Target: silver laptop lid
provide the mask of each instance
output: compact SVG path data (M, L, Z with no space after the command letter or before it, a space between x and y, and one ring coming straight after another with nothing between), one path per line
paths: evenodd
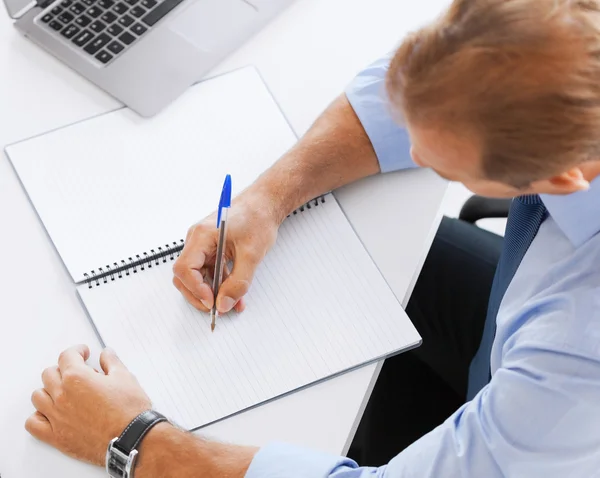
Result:
M36 5L36 2L31 0L4 0L5 5L9 15L11 18L15 19L19 18Z

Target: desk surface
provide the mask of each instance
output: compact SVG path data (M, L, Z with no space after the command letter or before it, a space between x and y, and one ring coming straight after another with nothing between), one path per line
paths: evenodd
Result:
M101 470L75 462L29 437L22 426L32 409L29 393L39 386L41 369L55 362L60 350L75 343L86 342L98 353L98 342L74 292L74 286L4 155L0 159L0 249L3 255L0 270L0 366L2 381L0 391L0 472L3 478L51 476L105 476ZM392 48L407 31L434 17L449 0L425 0L415 4L385 0L299 0L215 70L215 74L250 64L256 65L298 135L302 135L314 120L360 68ZM406 303L440 220L440 207L447 184L427 171L412 171L368 179L336 192L342 207L399 299ZM0 140L1 146L119 107L118 103L16 33L6 15L0 15ZM255 409L204 429L203 433L232 442L261 444L276 438L337 453L343 452L367 401L378 367L369 366ZM387 208L370 207L386 197ZM381 231L382 220L387 231Z

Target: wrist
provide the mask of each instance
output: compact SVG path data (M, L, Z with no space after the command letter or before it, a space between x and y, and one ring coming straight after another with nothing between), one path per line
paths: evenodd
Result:
M167 422L167 418L158 412L151 410L146 410L135 417L124 429L121 434L111 440L107 449L105 462L106 470L109 476L117 478L133 478L139 454L139 447L147 434L158 424Z
M321 173L319 169L305 168L301 166L306 161L302 160L303 155L300 151L292 150L277 163L263 174L243 193L244 201L253 206L255 210L262 209L276 221L278 226L295 210L302 205L319 195L330 190L321 186L318 177Z
M135 474L135 478L153 478L158 476L165 478L188 476L201 476L205 478L214 478L226 476L232 478L243 478L247 471L254 456L259 449L249 447L231 446L204 440L169 423L160 423L150 430L141 445Z
M285 219L295 208L291 199L283 190L276 179L266 175L258 180L240 195L238 199L241 202L254 213L259 213L263 215L266 220L270 221L278 228Z
M159 476L168 477L168 467L175 457L169 457L167 454L172 445L173 440L182 432L170 423L166 422L157 425L150 430L140 445L139 450L139 456L135 472L135 478L141 478Z

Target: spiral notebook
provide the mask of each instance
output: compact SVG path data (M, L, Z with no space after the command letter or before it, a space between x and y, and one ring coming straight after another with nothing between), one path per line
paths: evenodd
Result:
M155 407L187 429L198 428L299 389L417 345L421 339L331 194L316 199L297 210L283 223L276 244L259 267L247 299L247 310L242 314L231 313L219 319L215 332L211 334L208 316L193 309L172 285L172 264L181 250L187 227L214 210L225 173L231 173L237 194L296 143L294 134L257 72L249 67L204 82L190 89L181 101L153 119L141 119L125 108L9 146L6 151L22 184L71 276L91 321L104 345L113 347L150 395Z

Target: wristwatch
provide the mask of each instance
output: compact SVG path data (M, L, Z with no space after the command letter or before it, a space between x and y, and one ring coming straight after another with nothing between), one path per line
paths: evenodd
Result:
M167 420L167 418L161 414L152 410L148 410L140 414L135 418L131 422L125 429L120 436L113 439L109 443L106 455L106 470L109 476L113 478L133 478L134 469L138 453L137 447L143 438L153 426L159 423Z

